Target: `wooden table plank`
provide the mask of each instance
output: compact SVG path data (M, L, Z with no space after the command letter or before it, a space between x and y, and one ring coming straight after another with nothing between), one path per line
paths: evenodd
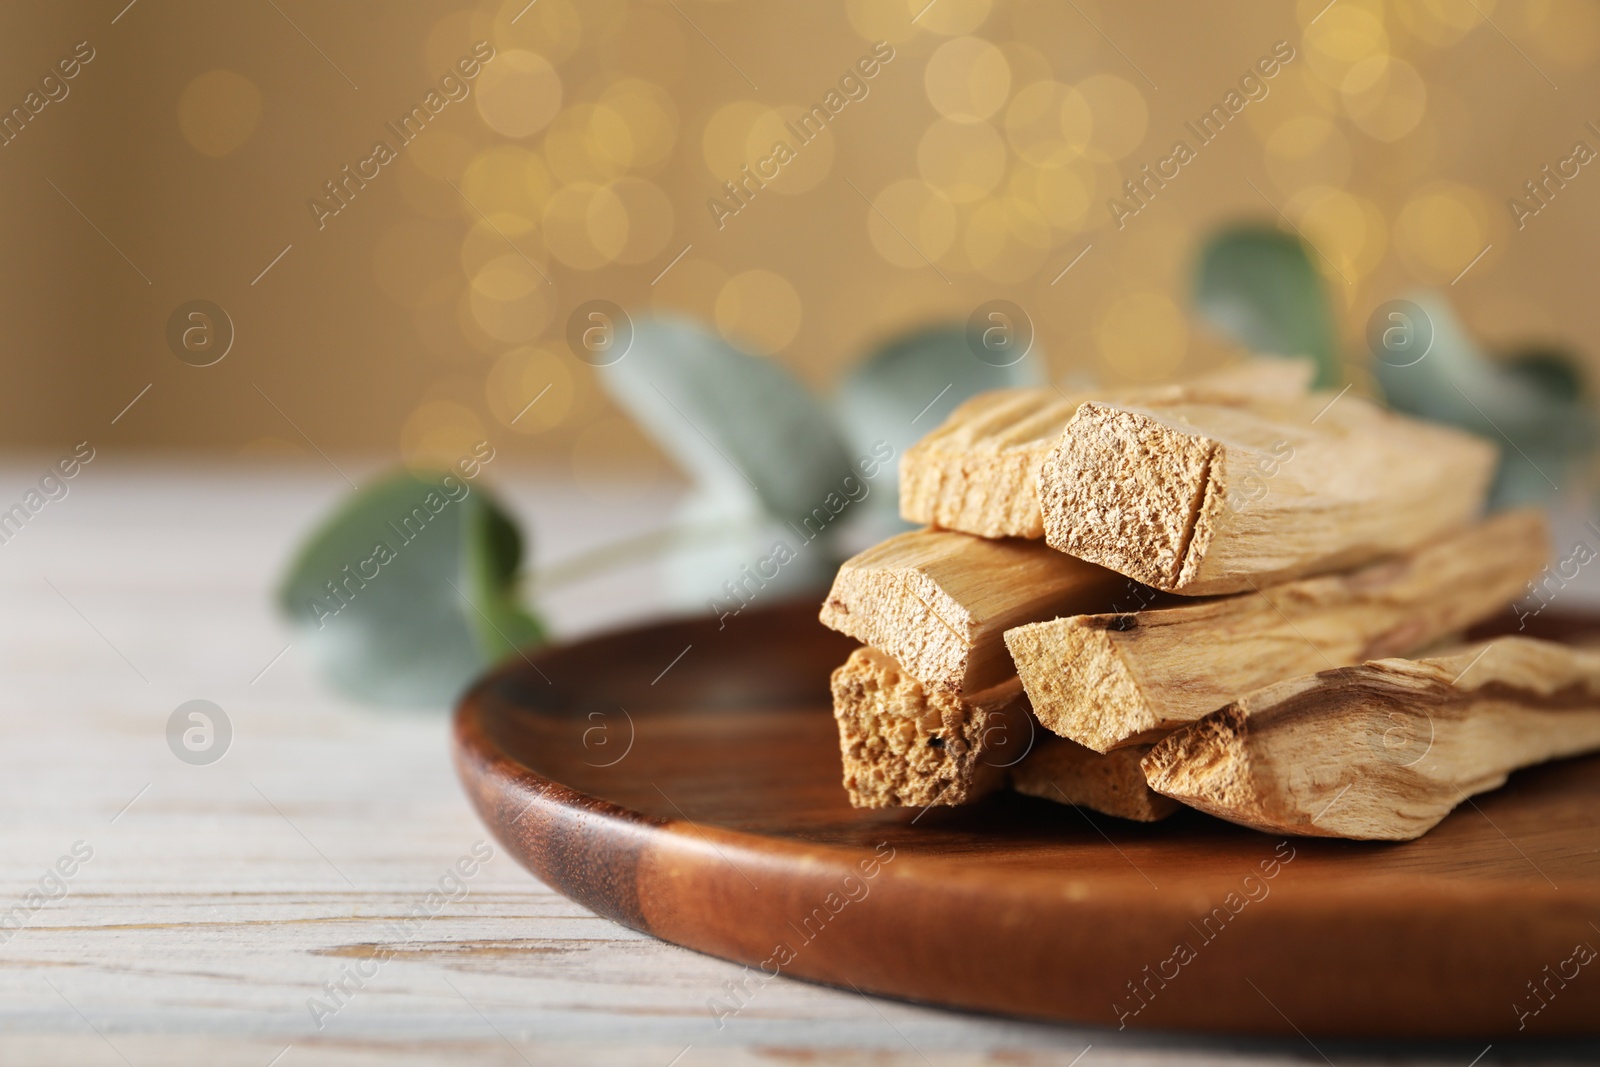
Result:
M267 593L295 538L345 487L327 470L132 464L108 456L0 552L0 812L0 909L18 903L78 841L94 852L66 882L66 896L40 907L0 949L0 1063L156 1064L307 1064L552 1063L729 1064L787 1062L969 1064L1002 1054L1009 1063L1067 1064L1093 1043L1083 1064L1234 1063L1243 1047L1260 1064L1321 1059L1306 1043L1235 1045L1082 1031L939 1011L778 979L720 1030L706 1004L740 968L632 933L567 902L497 852L447 902L412 927L397 926L487 834L470 811L450 765L443 714L377 712L341 701L320 687L294 648L272 663L291 638L271 612ZM539 531L542 560L645 529L661 512L662 490L639 489L632 507L589 500L554 476L516 481L507 493ZM638 574L566 590L550 602L559 629L576 633L647 613L660 604L658 581ZM227 757L207 768L184 765L165 746L165 720L179 703L199 696L223 706L236 732ZM337 1012L316 1014L307 1004L343 979L350 990ZM1479 1049L1422 1049L1414 1062L1467 1063ZM24 464L0 471L0 494L30 477Z

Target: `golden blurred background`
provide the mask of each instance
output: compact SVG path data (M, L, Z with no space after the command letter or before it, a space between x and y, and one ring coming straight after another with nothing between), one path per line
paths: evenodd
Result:
M634 312L686 312L824 390L878 340L930 319L962 321L976 304L1004 297L1028 310L1053 374L1117 381L1159 379L1214 358L1186 306L1196 244L1219 224L1250 216L1297 228L1314 246L1352 347L1375 305L1421 286L1439 287L1489 343L1564 339L1596 365L1600 317L1587 272L1600 215L1600 181L1572 159L1577 141L1600 149L1600 8L1589 0L1420 0L1115 4L1099 0L862 0L815 4L698 0L509 0L503 3L99 1L6 9L1 108L18 108L0 150L8 375L0 433L11 446L52 448L100 434L121 446L269 455L344 450L452 460L486 437L509 455L567 466L581 484L617 471L646 476L668 469L566 346L566 319L581 302L602 297ZM236 337L222 361L200 368L176 359L166 340L173 309L202 298L226 310ZM805 142L790 129L813 105L830 109L826 131ZM756 185L745 166L778 176ZM770 161L780 139L793 158ZM1193 158L1170 161L1180 139ZM745 182L741 204L723 184Z

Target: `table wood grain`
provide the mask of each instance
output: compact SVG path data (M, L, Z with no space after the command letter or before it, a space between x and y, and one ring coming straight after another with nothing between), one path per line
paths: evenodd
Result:
M464 879L446 872L488 841L451 768L446 714L376 712L341 700L320 687L269 606L270 585L299 532L349 487L326 467L137 461L106 454L0 550L0 804L0 908L23 921L0 947L0 1063L147 1064L626 1064L863 1063L1170 1064L1377 1062L1370 1046L1139 1036L960 1014L777 979L720 1030L708 1006L739 967L653 940L593 915L542 885L498 850ZM555 474L528 473L501 486L535 531L541 561L657 525L673 489L627 486L597 501ZM548 595L545 606L563 633L583 633L659 610L660 582L644 567ZM179 703L200 697L223 707L235 731L227 756L207 767L182 764L166 746L166 720ZM1381 1061L1468 1065L1484 1049L1461 1045L1413 1045ZM1593 1046L1496 1046L1480 1064L1537 1053L1548 1063L1592 1059ZM40 466L12 456L0 472L0 500L18 496ZM75 850L93 853L60 882L48 873ZM359 481L371 467L351 458L340 464ZM54 898L31 909L41 882Z

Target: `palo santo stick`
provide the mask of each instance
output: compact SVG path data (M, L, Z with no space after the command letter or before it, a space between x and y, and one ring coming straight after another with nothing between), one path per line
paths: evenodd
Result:
M1012 790L1060 803L1067 803L1127 819L1146 822L1158 821L1177 811L1179 803L1150 789L1139 763L1151 746L1132 746L1102 755L1066 739L1040 733L1033 750L1011 771Z
M905 452L900 465L900 513L906 520L988 537L1016 536L1036 539L1045 536L1035 477L1040 466L1083 401L1112 398L1153 405L1203 401L1223 403L1268 399L1289 399L1306 394L1315 368L1308 361L1293 359L1260 359L1176 384L1089 393L1060 391L1052 387L1000 390L980 394L958 407L946 421Z
M1128 588L1126 579L1048 548L1042 542L1019 540L992 541L955 532L923 530L896 535L843 563L819 615L822 623L888 654L919 682L958 695L970 695L1016 676L1002 634L1007 628L1056 615L1108 610L1117 592Z
M1414 547L1474 516L1482 507L1497 453L1490 443L1457 431L1388 413L1362 398L1323 393L1298 400L1245 407L1204 404L1138 407L1099 403L1083 404L1039 469L1041 505L1048 544L1165 591L1194 595L1239 592L1304 575L1341 569Z
M834 712L839 729L844 783L854 807L867 808L966 804L1003 787L1007 777L1007 751L1026 743L1032 729L1022 688L1014 679L967 699L922 686L890 657L872 648L859 648L831 676Z
M1549 537L1540 511L1509 512L1455 531L1413 552L1351 572L1301 580L1237 596L1208 598L1133 613L1075 616L1010 629L1004 637L1036 715L1048 729L1101 752L1156 737L1219 708L1233 698L1282 679L1364 660L1416 653L1510 604L1545 562Z
M1533 638L1505 637L1454 654L1420 660L1386 659L1278 683L1248 696L1161 741L1142 764L1152 789L1224 819L1271 833L1405 841L1421 836L1470 795L1500 787L1511 770L1600 748L1600 655Z
M970 803L1003 787L1009 778L1015 790L1125 818L1152 822L1176 810L1179 804L1148 789L1138 760L1149 748L1127 748L1104 757L1044 731L1032 721L1025 695L1014 678L968 700L922 686L888 656L872 648L859 648L832 676L834 711L839 730L844 783L853 806L862 808L950 806ZM1020 762L1013 753L1026 752Z

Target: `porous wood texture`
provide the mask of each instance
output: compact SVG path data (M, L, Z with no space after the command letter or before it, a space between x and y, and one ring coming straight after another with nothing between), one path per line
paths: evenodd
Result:
M1451 532L1411 552L1344 573L1298 580L1248 593L1180 602L1174 606L1124 613L1071 616L1008 629L1005 640L1039 721L1052 731L1101 752L1150 739L1215 710L1231 700L1276 681L1365 660L1415 653L1499 611L1511 617L1510 605L1542 567L1548 555L1548 530L1541 511L1507 512Z
M1131 584L1121 576L1053 550L1041 542L1016 539L990 540L956 532L923 530L897 535L844 562L821 609L820 620L826 625L892 657L916 681L959 695L972 695L1016 675L1002 638L1006 628L1058 615L1112 610L1119 600L1130 601Z
M1357 396L1322 393L1297 400L1247 405L1179 404L1156 407L1092 402L1082 405L1038 470L1046 540L1054 547L1166 591L1195 595L1240 592L1314 573L1334 571L1418 546L1479 514L1498 453L1491 443L1455 430L1390 413Z
M1151 788L1221 818L1270 833L1407 841L1425 833L1470 796L1500 787L1515 769L1600 748L1600 655L1532 638L1508 636L1448 655L1417 660L1385 659L1281 682L1245 697L1156 744L1143 763Z
M865 647L857 649L831 676L834 715L838 726L844 786L854 807L963 805L1005 786L1009 754L1021 751L1033 731L1022 686L1013 678L967 700L937 688L925 688L883 652Z
M1150 790L1139 762L1150 746L1131 746L1103 755L1064 738L1041 734L1032 750L1011 772L1010 786L1017 792L1141 822L1154 822L1177 812L1180 806L1176 801Z
M1600 868L1593 855L1600 824L1600 757L1565 761L1517 772L1511 785L1462 805L1421 839L1381 847L1339 840L1267 836L1186 810L1153 825L1103 818L1002 791L975 805L913 809L853 809L839 783L839 748L826 679L854 644L816 624L813 604L789 611L750 609L719 631L716 619L660 625L530 654L534 666L516 659L471 690L456 717L456 749L467 792L508 853L585 906L650 934L743 964L738 1000L709 991L744 1021L787 988L774 975L929 1003L1098 1026L1286 1035L1308 1054L1300 1035L1388 1036L1476 1038L1461 1063L1503 1035L1595 1034L1600 996L1579 978L1527 1020L1514 1010L1530 979L1568 959L1600 910ZM628 755L587 743L595 712L627 708L634 728ZM1553 610L1531 624L1555 626Z
M900 512L908 521L990 537L1042 538L1044 529L1037 488L1037 470L1081 404L1094 398L1151 404L1206 401L1223 403L1262 399L1287 399L1307 393L1314 369L1308 361L1293 359L1260 359L1175 384L1098 391L1062 390L1052 387L999 390L981 394L963 403L938 427L905 452L900 463Z

